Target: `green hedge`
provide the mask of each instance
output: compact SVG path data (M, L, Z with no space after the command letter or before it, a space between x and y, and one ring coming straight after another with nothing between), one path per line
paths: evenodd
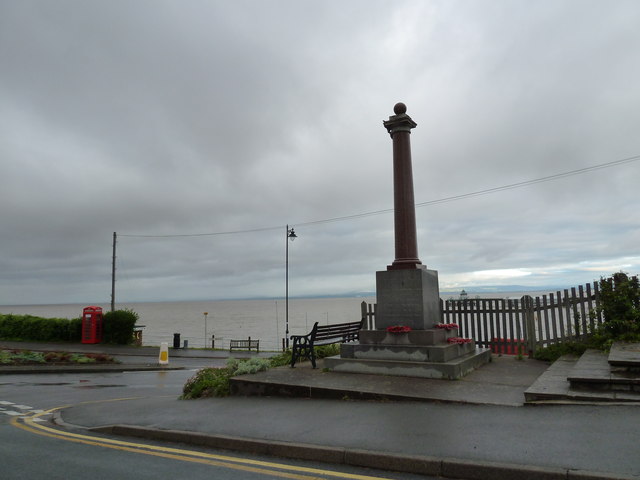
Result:
M139 317L137 313L128 309L123 310L117 310L112 312L108 312L103 315L104 325L104 330L103 343L125 344L129 344L133 342L133 335L134 327Z
M52 341L79 342L81 338L81 319L44 318L27 315L15 315L11 314L5 315L0 314L0 338L6 340Z
M45 318L27 315L0 314L0 339L18 341L65 342L81 342L82 318L71 319L53 318ZM103 317L103 343L126 344L132 343L134 326L138 319L138 314L130 310L117 310L113 312L105 313Z

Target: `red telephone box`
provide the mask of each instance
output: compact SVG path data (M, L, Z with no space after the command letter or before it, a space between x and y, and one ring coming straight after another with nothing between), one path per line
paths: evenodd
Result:
M91 344L99 343L102 341L103 333L103 322L102 307L90 306L83 309L82 324L82 343Z

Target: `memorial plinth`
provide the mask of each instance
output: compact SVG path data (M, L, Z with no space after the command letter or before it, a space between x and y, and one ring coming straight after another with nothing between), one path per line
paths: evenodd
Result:
M381 329L396 325L402 325L407 326L414 330L432 328L434 324L439 323L440 313L440 304L438 278L438 272L434 270L429 270L425 268L401 269L382 271L376 272L376 292L377 298L376 321L376 328Z
M395 241L395 260L386 270L376 272L376 285L377 305L375 319L375 330L361 330L358 342L341 344L341 353L339 357L331 357L324 360L325 366L335 371L434 378L458 379L491 359L490 349L477 348L474 341L465 344L449 343L448 339L458 335L458 329L447 330L435 328L442 319L437 271L427 269L418 258L410 137L411 130L418 125L406 114L406 106L399 102L394 108L395 115L383 122L393 141L394 215ZM386 328L394 326L408 327L412 330L404 333L390 333Z

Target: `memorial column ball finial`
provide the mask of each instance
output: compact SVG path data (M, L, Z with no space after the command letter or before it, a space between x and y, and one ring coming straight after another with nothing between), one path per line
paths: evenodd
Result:
M407 108L405 104L401 102L398 102L394 107L394 112L396 115L405 114L407 109Z

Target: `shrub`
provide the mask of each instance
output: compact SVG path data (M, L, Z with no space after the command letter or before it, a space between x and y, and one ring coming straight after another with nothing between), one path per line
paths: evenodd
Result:
M69 352L46 352L44 358L47 363L59 363L66 362L70 359L71 355Z
M10 352L2 350L0 350L0 364L8 364L12 363L12 356Z
M134 327L140 316L132 310L125 309L105 313L103 317L103 343L109 343L126 345L133 343L133 335Z
M241 361L234 359L229 359L227 363L227 367L233 376L256 373L262 371L266 371L271 365L269 360L258 358L252 358L247 360Z
M231 373L229 367L224 368L205 368L200 370L186 382L183 388L183 395L179 398L184 399L193 399L203 397L217 396L220 397L230 395L230 383Z
M92 363L118 363L113 357L103 354L93 354L89 353L85 354L65 352L33 352L26 350L0 350L0 364L10 365L21 364L46 363L66 364L71 363L81 364Z
M200 370L184 384L181 399L191 399L214 396L221 397L230 395L230 379L235 376L260 372L268 369L291 364L291 349L279 354L268 359L254 358L246 360L241 360L230 358L225 368L205 368ZM316 358L322 358L339 354L339 344L316 347Z
M600 305L599 309L602 313L604 317L603 330L614 339L621 339L626 336L633 336L640 333L640 285L637 277L633 277L629 278L627 274L620 272L607 279L601 278L600 283Z
M554 344L536 351L533 357L537 360L553 362L563 355L574 355L578 356L582 355L589 346L587 343L575 342L562 343Z
M80 341L81 335L81 318L71 320L58 318L45 318L28 315L9 315L0 315L0 338L8 340L55 341Z
M332 344L323 346L315 347L316 357L318 359L338 355L340 354L340 344Z
M610 278L601 278L599 283L600 299L599 307L588 314L594 319L599 312L603 315L604 321L592 331L584 341L578 342L568 342L561 344L555 344L536 351L534 358L541 360L553 361L565 354L581 355L588 348L598 349L606 351L610 349L613 343L617 341L640 341L640 288L638 277L629 277L624 271L613 274ZM576 311L576 318L579 318Z
M43 353L39 352L33 352L26 350L20 351L14 351L11 356L13 363L45 363L45 357Z
M272 357L271 356L269 360L272 368L288 365L291 364L292 352L289 348L288 350Z

